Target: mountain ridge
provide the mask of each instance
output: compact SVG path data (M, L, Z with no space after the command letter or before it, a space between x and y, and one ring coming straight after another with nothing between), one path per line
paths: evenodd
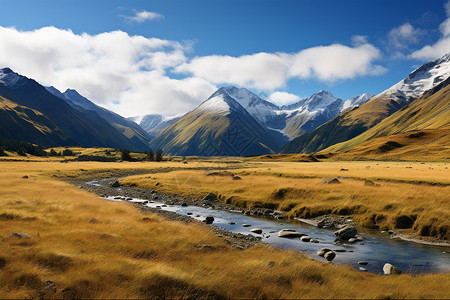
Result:
M336 144L349 140L361 134L415 99L413 98L426 92L425 88L431 89L446 79L450 74L450 55L447 54L441 58L423 65L415 70L401 81L366 102L358 107L345 111L312 131L296 138L286 145L281 151L283 153L308 153L317 152Z

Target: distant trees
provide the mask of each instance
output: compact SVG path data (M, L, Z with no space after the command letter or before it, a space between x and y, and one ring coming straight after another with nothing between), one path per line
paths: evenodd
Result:
M152 150L151 150L147 152L147 158L149 161L153 161L155 160L155 156Z
M21 141L5 140L1 140L0 138L0 146L3 150L17 152L17 154L22 156L26 156L26 154L29 154L37 156L47 156L47 153L42 146L38 145L35 145L31 143Z
M155 157L155 161L159 162L163 161L163 151L160 147L159 149L157 149Z
M62 155L60 156L73 156L74 154L72 150L70 149L66 149L62 151Z
M54 149L51 149L48 155L51 156L60 156L60 153L56 152Z
M121 160L124 161L133 161L133 159L130 154L130 151L127 149L122 149L120 150L121 154Z

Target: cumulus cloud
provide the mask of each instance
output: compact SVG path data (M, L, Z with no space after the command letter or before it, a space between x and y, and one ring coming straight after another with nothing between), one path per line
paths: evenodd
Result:
M379 49L368 43L364 43L354 47L338 44L309 48L296 53L259 53L235 57L216 55L195 58L175 68L175 72L189 74L206 79L216 84L233 84L263 90L272 90L283 87L289 78L310 79L316 79L326 82L332 82L367 75L376 75L386 72L384 68L373 63L381 57ZM363 42L364 38L358 41Z
M236 84L245 87L249 87L259 89L271 90L279 87L285 84L287 68L286 62L279 54L263 53L259 53L251 55L245 55L238 57L215 55L195 58L175 68L175 72L192 74L195 76L203 78L217 84Z
M187 61L184 52L188 49L178 42L139 36L131 36L121 31L106 32L97 35L75 34L70 30L64 30L53 27L46 27L32 31L20 31L13 28L0 27L0 67L10 67L15 71L37 80L44 85L52 85L63 91L68 88L74 88L83 95L97 103L127 116L149 113L177 114L185 112L193 108L215 90L214 85L202 79L194 78L179 80L169 78L165 71Z
M296 102L300 100L300 97L298 96L287 92L275 91L268 96L266 100L267 100L274 103L278 105L284 105Z
M315 78L325 82L333 82L339 80L352 79L358 76L371 75L380 75L387 70L383 67L372 63L381 57L380 51L371 44L366 43L355 47L351 47L339 44L335 44L327 46L314 47L301 51L296 54L292 55L292 62L289 69L289 77L295 77L303 79Z
M164 15L154 12L143 10L142 11L134 10L134 15L132 16L121 16L123 17L127 20L131 22L143 23L143 22L147 21L151 21L160 20L164 19Z
M428 45L414 52L409 56L412 58L426 60L436 59L450 52L450 0L445 5L446 15L447 13L447 18L439 27L440 31L442 35L438 41L432 45Z
M291 78L319 80L325 82L331 82L368 75L375 75L385 72L384 68L375 64L376 60L380 57L380 52L363 37L355 38L353 47L337 44L306 49L295 53L259 53L235 57L222 55L189 58L185 55L192 52L191 45L162 39L133 36L119 30L92 35L86 33L76 34L71 31L52 27L46 27L30 31L21 31L0 26L0 67L9 67L19 73L35 79L44 85L52 85L62 91L68 88L73 88L94 102L126 116L159 113L166 115L181 114L193 109L216 90L216 84L232 84L261 91L270 92L284 87ZM299 97L285 92L277 92L271 95L274 101L280 104L296 101Z
M388 35L388 39L389 43L393 48L400 49L407 49L409 45L418 43L420 37L425 33L420 29L415 29L410 23L406 23L402 25L391 30Z

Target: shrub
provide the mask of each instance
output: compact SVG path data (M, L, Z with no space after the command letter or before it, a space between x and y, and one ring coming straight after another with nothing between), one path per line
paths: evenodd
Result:
M163 161L163 150L160 148L156 151L155 160L158 162Z
M72 156L74 155L72 150L68 149L65 149L61 154L61 156Z
M122 149L120 150L121 154L121 160L124 161L131 161L133 160L130 154L130 151L127 149Z
M151 150L147 152L147 157L149 161L153 161L155 160L155 156L152 150Z

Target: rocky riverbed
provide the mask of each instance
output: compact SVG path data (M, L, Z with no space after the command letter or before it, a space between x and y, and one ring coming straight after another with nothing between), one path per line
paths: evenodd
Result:
M151 189L144 189L126 186L122 186L117 183L117 178L110 178L106 179L101 179L97 181L86 182L82 182L74 180L69 180L68 182L79 187L102 197L115 196L120 198L119 200L127 201L136 198L144 200L161 202L170 205L191 205L208 207L212 207L216 209L232 211L235 209L225 204L218 202L217 199L194 199L187 199L180 197L163 194L157 192ZM262 243L261 238L250 234L246 235L232 232L214 225L199 221L189 216L183 215L173 212L145 206L140 203L134 203L134 205L144 212L155 213L169 220L185 222L185 223L196 222L205 226L209 226L214 233L232 246L239 249L245 249L254 245Z

